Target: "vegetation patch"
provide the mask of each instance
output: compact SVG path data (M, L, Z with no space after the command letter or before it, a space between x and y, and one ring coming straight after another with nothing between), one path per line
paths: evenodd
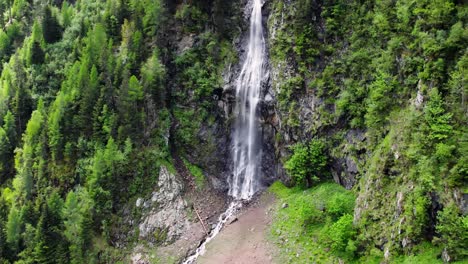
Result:
M186 167L194 178L195 182L196 185L198 189L202 189L204 186L206 179L202 169L195 165L191 164L188 160L184 159L183 161Z
M338 258L352 259L357 249L354 242L356 231L352 224L352 219L355 197L353 193L334 183L323 183L311 189L303 190L297 187L289 189L279 182L275 182L268 190L273 193L279 198L275 217L270 230L270 237L280 249L282 259L288 263L329 263L338 262Z
M348 263L372 263L379 264L384 260L383 251L377 248L364 252L359 249L357 239L360 231L353 223L353 216L356 196L352 191L348 191L338 184L327 182L310 189L304 190L298 187L288 188L279 182L275 182L268 190L278 198L269 237L279 249L278 258L286 263L339 263L340 259ZM406 255L397 255L392 257L390 263L409 264L444 263L440 257L441 247L426 242L415 246L412 252ZM454 263L467 263L462 260Z

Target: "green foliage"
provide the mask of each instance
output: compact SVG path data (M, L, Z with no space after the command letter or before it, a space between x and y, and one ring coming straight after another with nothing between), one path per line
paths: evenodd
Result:
M183 161L185 165L191 174L194 178L196 186L196 187L200 189L204 187L205 183L206 180L203 172L201 168L200 168L195 165L191 164L188 160L184 159Z
M292 147L293 153L289 160L286 161L284 167L292 177L296 183L301 186L305 186L309 187L318 182L321 178L323 179L326 174L325 170L327 165L327 157L325 153L325 144L321 141L317 140L313 140L307 146L300 144L298 144Z
M12 147L6 132L5 131L1 126L0 128L0 178L0 182L4 182L6 178L7 173L9 172L8 164L12 153L11 152Z
M0 187L0 263L75 263L122 262L125 256L110 247L112 233L121 219L115 216L133 197L152 192L162 160L168 159L169 148L167 139L172 120L170 113L173 103L167 100L166 63L174 58L168 50L169 44L160 37L168 35L164 22L168 15L162 1L77 1L54 1L47 3L36 1L15 0L6 2L0 0L0 59L2 63L0 81ZM213 73L222 71L213 67Z
M443 210L439 212L437 217L438 223L436 227L437 231L440 236L435 238L436 243L443 247L446 252L450 258L455 260L467 258L468 252L466 248L468 241L468 217L460 214L459 210L455 204L448 204Z
M379 263L383 261L391 263L426 263L439 261L443 252L442 244L430 244L435 232L437 209L436 204L445 205L456 202L460 190L466 193L466 146L466 78L467 60L465 47L467 38L465 21L467 17L466 5L456 1L325 1L318 6L315 2L306 0L282 1L269 1L269 44L273 77L273 88L277 93L281 131L277 134L288 134L281 138L304 139L316 134L328 142L327 150L333 163L332 169L342 183L358 182L354 189L359 196L355 215L356 239L349 246L362 263ZM293 179L303 179L308 173L306 145L300 145L285 164L286 169ZM318 257L307 262L325 262ZM301 85L296 84L297 76L301 77ZM358 170L354 176L354 166ZM303 86L307 89L294 89Z
M368 101L367 112L365 116L365 120L367 127L372 128L378 128L383 126L385 122L383 117L390 112L392 103L391 95L393 90L394 90L395 82L392 77L385 73L379 73L377 78L369 87L369 96Z
M7 33L6 33L2 30L0 30L0 59L2 59L2 60L9 54L11 47L10 39Z
M125 253L111 246L113 237L122 237L122 210L132 207L136 198L152 193L160 166L170 161L170 154L189 155L192 162L202 167L201 156L215 148L212 137L203 129L223 131L217 100L223 86L222 72L238 60L232 43L237 43L243 18L239 1L164 1L160 0L52 1L0 0L0 174L0 263L36 263L49 262L72 263L126 263ZM319 141L297 146L285 167L299 185L312 185L327 176L328 162L352 159L360 170L354 178L361 182L354 190L359 196L354 225L351 220L355 200L352 193L327 184L310 190L287 189L277 183L271 188L291 206L279 211L278 228L291 239L282 244L295 263L354 261L371 262L434 263L443 250L453 258L462 259L466 220L453 204L455 195L467 190L466 72L468 60L466 54L466 7L455 1L347 1L273 0L264 4L270 11L268 44L274 78L281 129L277 131L279 147L287 137L280 135L287 130L289 138L310 138L311 133L327 139L327 150ZM203 168L186 163L200 187L204 182ZM165 240L165 230L156 233L159 240ZM435 204L444 208L436 219ZM390 259L384 260L383 249L389 249ZM436 246L424 243L433 236ZM356 132L365 134L358 140L352 136ZM409 241L403 249L402 241Z
M311 189L304 191L299 188L289 189L279 182L275 182L269 189L279 198L273 222L270 230L273 241L281 249L281 257L288 263L308 263L313 260L331 263L339 257L353 260L356 249L354 238L356 231L353 225L353 212L355 197L353 193L334 183L323 183ZM341 210L336 209L341 201L344 205ZM288 204L287 208L281 208L284 203ZM332 250L324 250L326 248Z
M45 6L43 11L42 28L44 39L47 43L54 43L60 40L61 38L62 33L62 29L57 19L52 13L51 9L49 6Z
M182 101L189 100L197 102L205 108L211 109L216 101L212 99L215 89L220 89L222 82L222 73L223 69L235 61L235 57L232 48L228 42L219 40L216 35L208 32L202 34L201 39L201 43L195 47L184 52L176 58L175 63L179 72L178 78L184 89L180 91L178 95Z
M339 218L336 222L331 225L327 231L327 236L331 241L331 249L337 252L341 252L348 251L353 254L357 249L352 240L356 233L353 227L353 216L349 214L345 214Z
M20 212L14 207L13 206L8 215L8 218L6 226L6 241L14 252L18 252L21 233L22 223Z
M185 149L189 149L189 146L196 145L198 140L196 136L198 133L201 123L201 117L199 113L197 114L193 111L176 110L174 113L175 117L178 122L179 126L176 133L177 141L180 145L181 150Z
M158 53L155 51L152 55L143 65L141 69L141 81L144 91L153 95L156 101L162 104L164 100L164 83L166 79L166 69L164 65L160 61Z
M180 6L175 15L177 19L181 20L185 30L189 32L199 32L202 30L205 23L204 22L208 20L208 19L207 15L200 10L197 6L185 3Z
M62 4L60 11L61 15L61 17L60 21L63 28L66 28L72 24L72 21L74 13L73 6L68 3L67 1L63 1Z
M138 100L142 100L143 98L143 91L139 81L138 81L137 77L133 75L130 79L129 82L129 88L128 95L130 99L136 103Z
M87 184L87 190L90 196L95 202L95 208L98 220L101 220L108 214L112 208L112 203L113 199L111 191L117 188L119 181L117 177L122 170L122 168L126 163L126 157L127 153L120 151L113 138L110 137L105 148L98 148L95 153L93 159L93 163L91 164L89 169L91 173L86 180Z
M143 21L143 29L146 34L150 36L152 36L156 34L160 28L162 23L164 22L163 4L161 0L153 1L155 0L145 0L147 1L143 1L144 9L144 13L145 13L142 19Z
M49 198L46 204L41 205L41 214L36 228L35 241L36 245L35 245L33 254L35 263L51 263L60 262L58 263L68 262L67 247L67 243L63 243L64 239L63 235L62 216L63 201L58 195L55 191Z
M75 191L69 192L66 198L63 209L64 225L64 235L70 243L69 247L71 263L82 263L85 261L86 257L85 253L90 249L92 230L92 216L91 211L93 207L93 202L86 190L80 188Z
M43 40L42 37L42 30L38 22L36 20L33 26L31 37L29 41L26 41L26 63L28 66L40 64L44 63L45 58L45 54L41 44Z
M23 149L19 150L16 154L15 165L17 173L18 173L13 182L13 185L19 197L30 199L33 187L33 172L34 174L33 166L37 157L38 152L41 148L37 148L39 141L40 133L44 122L42 113L38 110L34 111L29 121L27 126L26 131L23 137L24 143Z
M414 254L412 254L408 256L399 256L395 258L394 263L409 264L416 264L435 263L433 264L439 263L443 263L443 261L438 259L438 254L439 256L440 249L427 242L422 243L422 244L415 247ZM456 263L458 262L453 262Z
M430 95L430 99L425 108L425 118L430 130L429 138L437 142L447 138L451 135L453 128L450 123L451 123L452 114L445 111L442 104L442 100L439 93L436 89L432 89Z

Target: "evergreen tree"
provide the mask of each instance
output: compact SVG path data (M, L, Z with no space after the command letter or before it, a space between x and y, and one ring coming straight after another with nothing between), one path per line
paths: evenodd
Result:
M36 230L35 241L36 239L36 245L34 249L34 261L37 263L69 263L68 246L63 236L63 230L61 213L63 206L63 202L56 193L52 194L47 203L42 205L41 214Z
M20 212L15 208L15 204L10 210L6 226L6 242L8 243L9 247L13 252L18 253L19 253L20 247L20 238L22 227L22 220L20 214Z
M80 188L75 192L69 192L63 209L64 221L65 228L64 233L65 236L70 243L69 251L70 250L71 263L83 263L86 258L85 253L90 247L89 246L91 242L92 224L92 216L90 211L93 207L92 202L86 190Z
M18 135L22 134L29 119L33 108L32 98L30 92L28 88L28 80L22 60L17 56L12 58L10 63L12 66L11 70L12 70L14 74L12 85L14 88L14 93L13 97L11 101L11 108L15 116L17 133Z
M17 136L15 124L15 118L11 112L9 111L8 111L4 118L3 125L3 127L10 142L12 146L16 146L17 138Z
M8 180L10 158L12 154L10 151L12 149L11 144L5 131L1 126L0 128L0 184L4 183L7 178Z
M60 40L62 36L62 29L58 21L54 15L52 13L50 6L46 5L44 8L42 22L42 29L44 40L48 43L54 43Z

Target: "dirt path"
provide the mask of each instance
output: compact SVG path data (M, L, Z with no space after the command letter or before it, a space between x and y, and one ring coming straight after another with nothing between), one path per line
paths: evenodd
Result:
M268 231L268 227L271 221L271 211L270 209L274 202L274 197L270 194L264 194L260 199L239 215L238 220L227 226L208 244L204 255L199 257L197 263L202 264L265 264L274 263L273 256L273 245L268 242L266 237Z

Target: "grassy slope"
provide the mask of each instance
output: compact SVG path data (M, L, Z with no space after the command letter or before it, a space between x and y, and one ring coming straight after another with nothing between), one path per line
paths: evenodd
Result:
M334 183L323 183L311 189L305 190L294 188L290 189L278 182L268 189L278 197L277 201L274 220L270 228L270 239L279 249L279 261L286 263L339 263L340 259L348 263L381 263L383 259L383 252L376 248L368 252L362 253L353 245L356 234L356 228L341 224L352 215L355 202L355 194ZM440 249L433 246L429 243L423 243L415 248L416 255L394 257L391 263L443 263L439 255ZM468 263L467 261L460 261L456 263Z

